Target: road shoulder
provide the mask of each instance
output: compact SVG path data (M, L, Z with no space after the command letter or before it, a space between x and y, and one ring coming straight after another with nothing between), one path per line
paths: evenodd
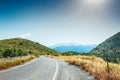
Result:
M83 70L82 69L77 67L78 66L71 65L61 60L58 60L60 67L60 75L58 79L56 80L95 80L94 77L87 72Z

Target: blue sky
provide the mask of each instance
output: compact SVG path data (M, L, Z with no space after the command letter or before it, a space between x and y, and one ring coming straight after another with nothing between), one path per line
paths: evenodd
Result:
M119 7L120 1L118 0L0 0L0 39L4 39L11 38L20 37L32 40L38 42L47 46L50 46L55 44L64 43L69 43L90 44L98 44L102 42L106 39L118 32L120 32L120 5Z

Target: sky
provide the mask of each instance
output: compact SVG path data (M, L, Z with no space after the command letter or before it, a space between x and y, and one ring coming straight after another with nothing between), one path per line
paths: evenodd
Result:
M0 0L0 40L5 39L18 37L28 39L42 44L47 46L51 46L56 44L65 43L69 43L88 44L98 44L102 42L106 39L120 31L120 0Z

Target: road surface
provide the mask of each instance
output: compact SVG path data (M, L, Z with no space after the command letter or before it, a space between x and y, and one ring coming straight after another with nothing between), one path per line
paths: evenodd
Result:
M94 80L94 78L84 71L72 65L70 65L67 63L63 61L59 60L57 60L49 58L42 56L39 59L35 60L34 60L24 65L15 67L11 69L3 71L0 71L0 80Z

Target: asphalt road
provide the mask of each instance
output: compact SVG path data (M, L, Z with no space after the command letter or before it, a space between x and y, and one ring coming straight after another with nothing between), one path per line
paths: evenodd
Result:
M15 67L14 68L3 71L0 71L0 80L93 80L95 79L86 72L72 65L70 65L63 61L59 60L57 60L49 58L42 56L39 59L35 60L34 60L24 65Z

